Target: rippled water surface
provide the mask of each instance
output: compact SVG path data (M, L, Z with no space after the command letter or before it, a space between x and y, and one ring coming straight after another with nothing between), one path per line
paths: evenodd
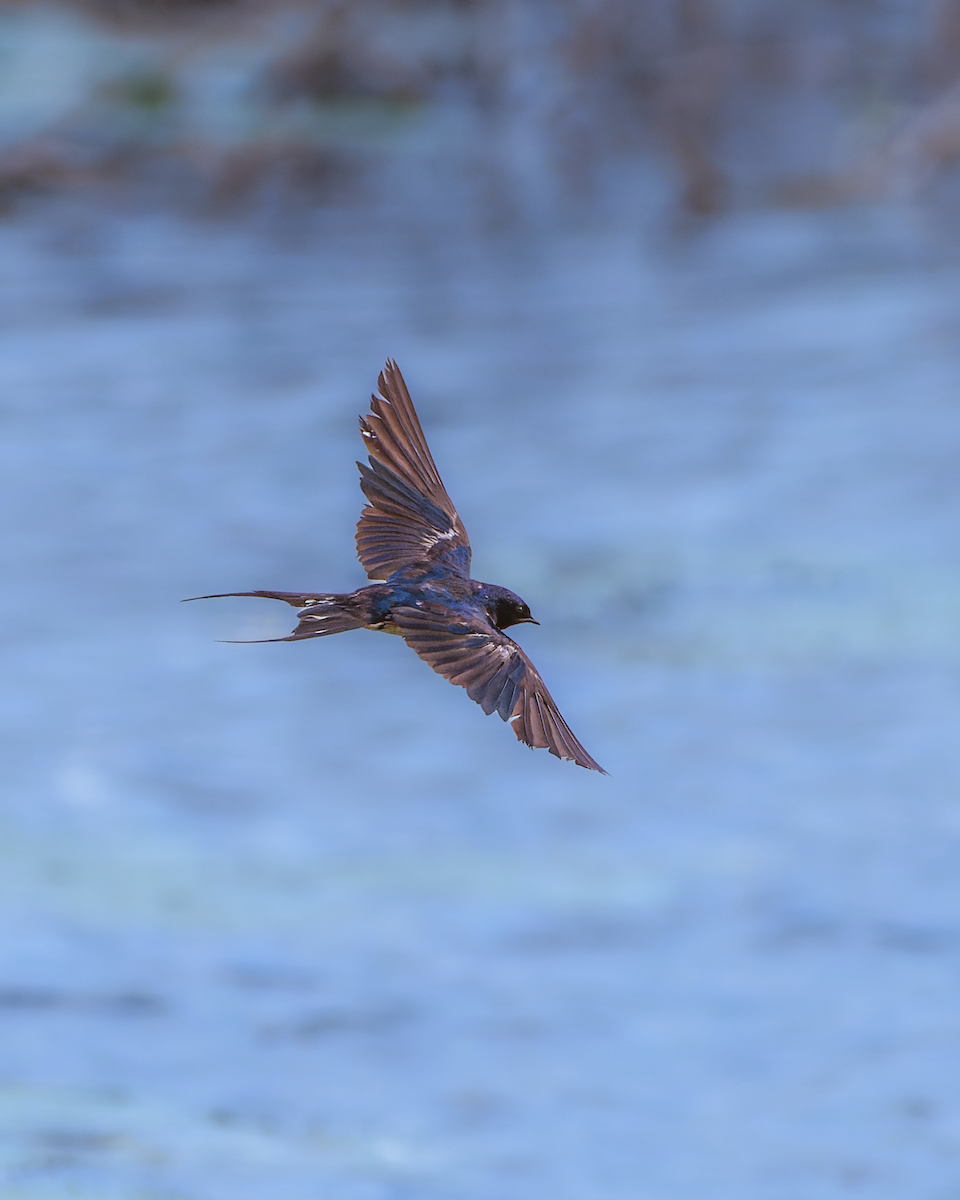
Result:
M331 211L294 229L98 214L64 203L0 224L0 383L3 399L3 789L0 813L0 1177L9 1200L705 1200L804 1200L846 1196L948 1200L960 1185L960 882L959 278L895 217L875 212L753 216L676 244L630 231L510 233ZM473 540L475 574L519 591L543 624L517 631L577 735L611 774L605 779L525 748L394 639L360 632L302 645L227 646L216 638L283 636L294 611L241 599L179 607L182 596L257 587L347 590L364 581L353 554L358 416L388 354L403 368L442 473Z

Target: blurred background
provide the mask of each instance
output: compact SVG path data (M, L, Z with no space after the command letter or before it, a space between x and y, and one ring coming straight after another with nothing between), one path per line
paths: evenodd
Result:
M0 793L0 1187L5 1200L742 1200L960 1198L960 483L960 1L948 0L137 0L10 4L0 3L0 318L3 787ZM439 466L473 540L475 576L514 588L543 624L517 631L574 730L610 778L528 751L395 639L360 632L297 645L223 645L216 639L284 636L294 610L248 599L179 606L182 597L249 588L349 590L365 581L354 556L359 415L388 355L402 367Z

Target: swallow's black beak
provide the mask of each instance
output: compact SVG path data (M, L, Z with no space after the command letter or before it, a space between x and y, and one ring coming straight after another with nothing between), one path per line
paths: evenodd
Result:
M522 619L519 623L531 623L536 625L540 625L540 622L531 617L527 617Z

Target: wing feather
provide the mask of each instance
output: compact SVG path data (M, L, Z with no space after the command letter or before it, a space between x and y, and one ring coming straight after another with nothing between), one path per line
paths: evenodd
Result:
M555 756L573 761L583 767L605 773L572 734L533 665L518 645L478 614L474 619L439 607L400 607L393 608L391 615L406 643L436 671L451 682L463 687L488 715L496 710L504 721L510 721L518 740L534 748L545 748Z
M385 579L406 568L420 565L425 571L440 565L454 575L469 579L470 547L466 531L445 489L431 455L400 371L394 362L388 361L378 380L379 393L371 397L371 412L360 420L360 429L369 454L369 467L359 463L361 487L368 502L357 525L358 558L371 579Z

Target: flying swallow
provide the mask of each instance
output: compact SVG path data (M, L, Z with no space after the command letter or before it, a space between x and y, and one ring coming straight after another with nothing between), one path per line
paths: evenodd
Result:
M198 599L249 596L281 600L300 610L298 627L287 637L267 641L298 641L363 628L399 635L435 671L467 692L488 715L496 711L524 744L605 774L573 735L528 656L503 630L511 626L535 622L525 601L508 589L470 579L471 549L468 536L437 471L401 373L393 361L387 361L368 415L360 418L360 429L369 457L369 467L359 463L362 490L368 502L361 515L356 534L358 559L374 583L348 594L300 593L260 590L191 598Z

